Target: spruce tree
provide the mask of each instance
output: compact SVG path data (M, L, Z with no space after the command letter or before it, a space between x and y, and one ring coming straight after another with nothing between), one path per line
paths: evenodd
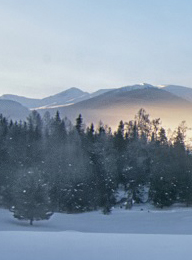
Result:
M38 172L38 168L34 170L29 170L21 174L20 178L16 181L13 192L14 192L14 200L13 205L10 210L13 214L14 217L20 220L29 220L31 225L33 225L33 221L46 220L50 218L53 213L51 204L49 196L48 186L43 180L40 173Z
M79 115L76 119L76 126L75 124L76 129L79 134L82 134L84 130L83 129L83 119L81 114L79 114Z
M126 148L126 144L124 136L124 125L123 121L120 121L117 131L114 136L114 147L116 151L117 165L118 178L120 183L125 184L124 171L125 165L125 161L126 153L125 155Z

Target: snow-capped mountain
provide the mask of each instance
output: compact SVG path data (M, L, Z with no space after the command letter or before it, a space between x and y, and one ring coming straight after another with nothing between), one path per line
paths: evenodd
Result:
M176 126L183 120L191 122L192 120L192 96L190 100L190 92L192 95L192 89L184 87L170 85L161 87L151 85L146 83L137 84L114 89L101 89L92 93L85 92L77 88L71 88L55 95L40 99L31 99L14 95L4 95L0 97L0 101L5 101L6 98L12 100L20 102L24 106L29 108L38 110L42 115L48 110L53 116L58 109L62 117L66 116L74 122L79 113L82 113L85 123L89 124L91 122L97 123L101 120L111 126L116 126L121 119L127 121L133 118L140 108L144 108L152 117L161 118L165 125L169 127ZM2 108L2 110L0 105L0 113L7 115L11 118L16 118L15 113L17 114L17 119L23 119L23 115L28 115L27 108L24 108L25 111L20 114L19 109L15 109L13 114L7 112L9 106Z
M96 97L77 103L71 106L62 107L53 109L47 109L53 116L59 109L61 116L66 116L74 122L80 112L83 116L84 120L87 124L93 122L96 124L101 120L110 126L114 129L116 128L120 120L128 121L134 118L135 114L137 113L140 108L144 108L153 118L161 118L164 124L168 128L175 128L181 121L185 120L191 123L192 119L192 103L169 92L163 89L160 89L156 87L146 85L140 86L139 84L139 88L132 89L128 87L124 87L119 89L112 90ZM46 110L39 110L39 112L43 114Z
M87 98L89 98L89 93L83 91L77 88L71 88L55 95L50 96L42 99L36 99L28 98L20 96L7 94L0 97L0 99L3 99L16 101L27 107L31 109L45 106L46 107L53 107L59 105L63 105L67 104L74 103L81 101Z
M137 84L123 87L119 88L114 91L119 92L124 92L140 89L144 89L153 88L157 88L157 87L147 83L139 83L141 84Z
M101 89L95 92L91 93L85 92L77 88L71 88L64 91L54 95L46 97L42 99L36 99L19 96L10 94L6 94L1 96L0 99L5 100L10 100L15 101L20 103L24 106L30 109L35 109L42 108L40 109L47 108L52 108L69 105L72 105L84 100L85 100L98 96L107 92L111 90L112 89Z

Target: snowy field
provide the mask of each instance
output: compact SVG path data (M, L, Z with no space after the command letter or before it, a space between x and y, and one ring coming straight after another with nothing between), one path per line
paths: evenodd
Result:
M9 211L0 208L0 260L64 260L96 260L101 259L108 260L125 260L123 259L144 260L160 260L167 259L172 260L189 259L192 254L192 208L172 208L168 210L157 210L145 207L143 211L140 207L134 207L130 212L123 209L115 209L109 217L104 215L100 212L93 212L73 215L69 214L54 214L49 221L34 222L34 226L31 227L27 222L14 219Z

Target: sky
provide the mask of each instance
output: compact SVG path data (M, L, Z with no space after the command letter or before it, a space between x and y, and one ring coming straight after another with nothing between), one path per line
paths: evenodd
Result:
M192 1L186 0L97 0L0 0L0 94L15 94L29 97L42 98L65 90L72 87L80 88L85 91L92 92L102 88L115 88L144 82L156 85L167 84L172 84L192 87L192 17L191 13L192 7Z

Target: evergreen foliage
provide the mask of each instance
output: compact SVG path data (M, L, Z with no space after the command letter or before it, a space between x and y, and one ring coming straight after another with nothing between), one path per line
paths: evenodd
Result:
M109 214L112 208L116 203L116 194L120 185L127 193L126 207L130 208L133 202L143 203L143 193L148 191L148 199L157 207L169 206L176 202L182 202L188 206L192 204L192 155L191 150L186 148L185 142L186 128L184 121L179 125L171 140L167 137L165 129L160 125L160 119L152 119L142 108L136 116L134 120L127 122L120 121L116 132L112 133L110 128L100 122L97 129L93 124L86 128L83 123L83 118L81 114L77 117L74 127L67 118L62 119L58 111L53 118L47 111L42 119L37 111L32 111L25 122L13 122L0 115L0 203L5 207L10 208L16 218L29 220L32 225L34 220L47 219L52 215L53 211L76 213L99 209L102 209L104 214Z
M22 220L29 220L32 226L34 220L40 220L49 219L53 213L49 196L48 186L43 180L37 169L34 171L29 171L25 174L24 171L16 182L13 190L14 194L13 205L10 210L12 211L15 218Z

